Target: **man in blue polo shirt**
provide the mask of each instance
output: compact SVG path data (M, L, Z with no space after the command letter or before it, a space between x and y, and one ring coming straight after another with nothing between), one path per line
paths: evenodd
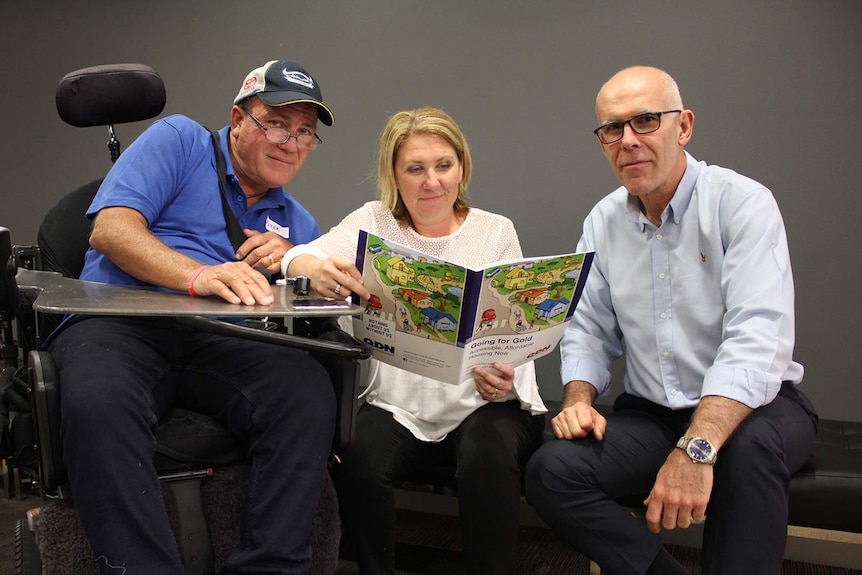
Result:
M310 568L309 532L320 495L334 427L335 399L325 370L303 352L186 329L171 318L77 316L64 323L49 345L62 379L62 438L72 491L81 519L102 573L179 574L185 573L169 523L152 461L158 417L179 398L185 407L213 415L237 435L250 439L251 476L239 544L226 560L222 573L303 573ZM106 177L89 210L93 228L82 279L123 285L146 285L189 293L190 297L215 295L233 303L269 305L274 299L268 280L255 267L278 271L281 259L290 246L317 238L320 229L306 209L282 188L292 180L319 142L317 122L332 125L333 117L312 74L293 61L272 61L248 74L231 108L230 123L217 134L224 160L227 201L246 237L238 249L231 244L223 210L215 150L209 130L190 119L176 114L153 123L120 157Z

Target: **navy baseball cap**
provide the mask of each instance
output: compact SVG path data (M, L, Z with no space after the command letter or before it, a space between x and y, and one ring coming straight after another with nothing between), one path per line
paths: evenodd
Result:
M323 102L320 87L308 71L298 63L285 60L273 60L260 67L253 70L247 75L234 101L234 105L256 94L262 101L271 106L280 106L301 103L309 103L318 107L318 117L326 126L331 126L334 121L334 116L329 108Z

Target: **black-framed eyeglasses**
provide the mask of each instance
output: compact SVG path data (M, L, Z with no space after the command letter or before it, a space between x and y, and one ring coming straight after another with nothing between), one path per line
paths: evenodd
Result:
M612 144L622 139L626 123L636 134L647 134L657 131L661 126L661 118L663 114L680 113L683 111L678 109L658 112L645 112L634 116L624 121L614 121L606 122L593 131L603 144Z
M284 144L292 137L296 139L298 148L308 151L314 150L318 145L323 143L316 133L306 128L299 128L297 133L293 134L287 129L275 127L267 127L246 108L243 108L246 114L265 132L265 136L268 141L274 144L279 145Z

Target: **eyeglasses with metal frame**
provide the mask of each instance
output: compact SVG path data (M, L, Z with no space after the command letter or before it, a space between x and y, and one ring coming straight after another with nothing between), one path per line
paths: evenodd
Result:
M266 126L257 118L247 108L243 108L244 112L265 132L265 136L268 141L274 144L279 145L285 144L292 137L296 139L298 148L308 151L314 150L317 146L323 142L316 133L306 128L299 128L298 133L293 135L289 130L283 128Z
M661 126L661 118L663 114L680 113L683 111L678 109L658 112L645 112L634 116L624 121L612 121L604 123L593 131L603 144L611 144L621 140L624 134L625 125L628 124L632 131L638 134L648 134L657 131Z

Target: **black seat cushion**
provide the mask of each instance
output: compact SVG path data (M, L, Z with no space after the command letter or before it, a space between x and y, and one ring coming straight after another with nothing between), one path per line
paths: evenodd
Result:
M820 419L817 437L812 453L804 467L795 474L791 482L789 524L794 525L862 533L862 516L859 512L862 508L862 423Z

